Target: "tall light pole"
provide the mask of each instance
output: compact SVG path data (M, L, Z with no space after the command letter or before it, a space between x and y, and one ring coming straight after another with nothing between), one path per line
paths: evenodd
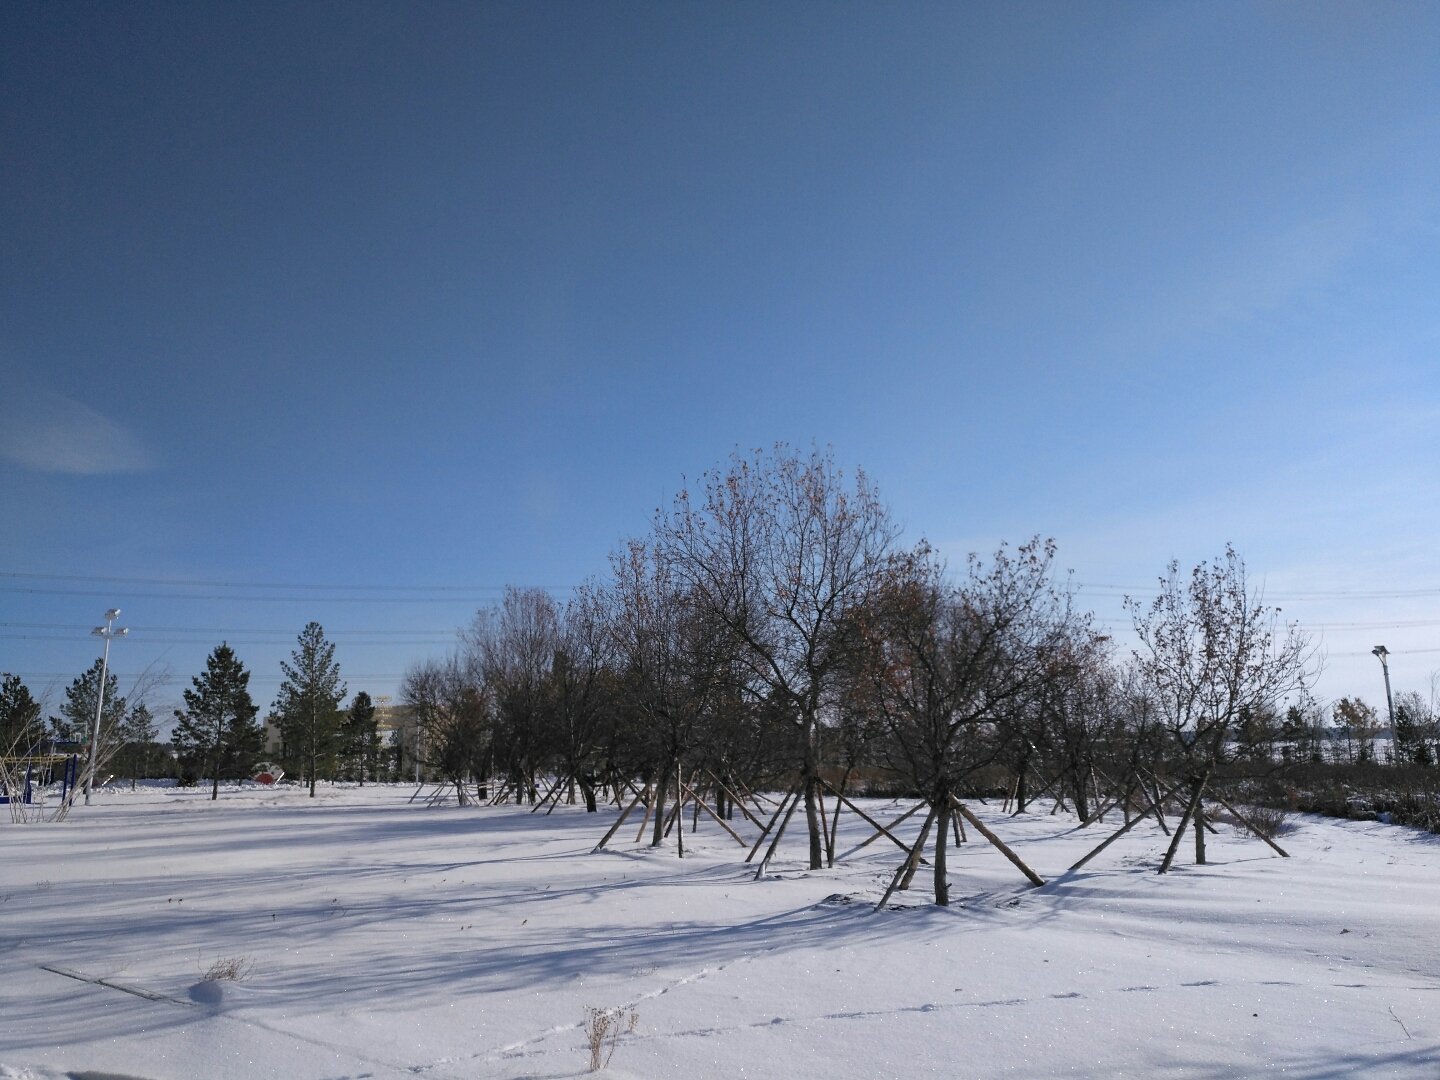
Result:
M101 637L105 641L102 656L102 666L97 694L97 709L90 744L87 769L84 786L84 801L87 806L91 804L91 794L97 762L97 756L104 702L105 688L108 671L108 655L111 639L128 635L128 628L114 628L114 623L121 613L119 609L110 609L105 613L106 625L92 629L92 635Z
M1377 645L1371 651L1381 662L1385 681L1388 715L1392 740L1394 739L1395 721L1394 709L1388 670L1388 649L1383 645Z

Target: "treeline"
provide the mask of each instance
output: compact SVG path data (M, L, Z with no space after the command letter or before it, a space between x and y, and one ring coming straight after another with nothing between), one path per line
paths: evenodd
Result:
M210 653L204 670L183 693L183 707L174 711L174 728L168 744L159 741L159 726L143 698L154 684L143 681L127 696L121 696L116 676L104 672L104 699L97 699L102 679L102 661L71 682L57 712L45 719L42 707L18 676L7 674L0 681L0 756L15 759L39 755L71 753L88 747L100 713L96 760L99 781L112 774L131 779L174 778L185 784L210 780L212 798L218 796L219 781L247 778L267 753L265 729L258 719L259 709L249 693L250 674L228 643L222 643ZM356 693L347 708L340 708L346 692L334 651L318 623L311 623L301 632L290 661L281 663L284 680L267 719L279 734L279 745L270 756L289 774L307 780L312 797L317 779L382 780L393 778L400 764L397 749L383 745L374 703L366 692Z
M510 589L497 607L479 613L450 656L417 664L405 676L401 696L423 726L427 764L469 798L581 798L592 811L600 798L640 792L652 810L658 844L667 802L692 792L722 806L746 788L789 788L805 811L812 868L835 858L821 798L845 788L908 792L926 801L940 857L959 796L1003 791L1022 807L1043 793L1062 799L1085 821L1116 802L1137 811L1176 799L1202 839L1206 798L1228 802L1240 781L1272 775L1284 758L1288 724L1305 717L1316 664L1308 640L1247 588L1243 563L1233 550L1185 575L1172 563L1153 602L1127 601L1140 645L1122 660L1056 571L1054 544L1037 539L951 569L925 543L901 548L897 528L863 472L847 479L829 454L781 448L729 460L657 514L650 532L611 555L609 573L562 603L540 589Z

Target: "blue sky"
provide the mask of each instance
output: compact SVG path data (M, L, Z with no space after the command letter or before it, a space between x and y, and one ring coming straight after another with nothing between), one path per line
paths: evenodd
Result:
M236 645L267 705L296 633L312 617L330 631L352 688L390 695L408 663L443 652L453 630L508 583L565 588L604 570L606 555L682 485L738 447L819 443L871 474L912 540L924 535L951 557L1049 534L1104 623L1120 624L1119 592L1150 586L1172 556L1189 565L1235 544L1269 595L1318 634L1329 657L1320 696L1384 695L1370 646L1388 644L1397 689L1424 689L1440 662L1440 373L1440 7L1424 4L376 4L9 4L0 9L0 374L0 667L57 689L94 659L88 628L113 604L133 628L115 663L125 675L158 661L186 684L222 636Z

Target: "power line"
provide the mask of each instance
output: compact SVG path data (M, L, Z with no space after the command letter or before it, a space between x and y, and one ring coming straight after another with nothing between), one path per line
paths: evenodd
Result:
M457 592L501 592L512 586L489 584L465 585L449 585L339 584L276 582L234 581L207 579L181 579L74 575L0 571L0 578L20 580L76 582L98 584L132 584L180 587L289 589L303 589L342 592L377 591ZM573 586L514 586L518 588L539 588L549 591L562 591Z
M136 629L143 632L198 634L242 634L285 635L293 639L297 633L292 629L272 629L266 628L166 626L147 624ZM455 636L456 627L404 629L374 628L325 629L326 637L381 636ZM72 631L89 636L92 627L88 624L36 623L0 621L0 628L19 630L49 630Z
M436 604L492 604L496 595L439 597L429 596L293 596L175 593L135 591L126 589L122 594L124 598L137 598L172 600L197 600L243 602L314 603L353 603L376 604L382 603L413 604L431 603ZM21 594L86 597L115 599L117 589L97 590L61 589L0 585L0 591Z
M1267 601L1313 601L1331 599L1395 599L1440 597L1440 586L1411 589L1359 590L1328 590L1277 592L1262 590L1263 598ZM1075 583L1076 590L1081 593L1093 593L1118 596L1129 594L1157 595L1161 590L1158 586L1132 586L1098 583Z
M353 647L362 646L380 647L414 645L440 645L453 644L457 639L428 637L406 638L395 637L383 639L343 639L342 643ZM177 645L203 645L216 641L214 637L194 637L182 638L152 637L141 630L128 636L130 640L150 644ZM0 633L0 640L71 642L83 639L78 635L53 635ZM222 635L221 639L228 645L261 646L283 646L293 641L293 635L286 638L248 639Z

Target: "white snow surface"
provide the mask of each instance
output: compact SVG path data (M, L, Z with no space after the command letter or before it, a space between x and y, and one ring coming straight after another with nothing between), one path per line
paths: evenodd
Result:
M1210 864L1154 873L1167 840L1152 822L1134 830L1073 876L1063 870L1120 824L1115 815L1087 829L1045 805L1017 818L976 802L972 808L1049 882L1037 890L974 832L949 862L956 903L947 910L930 905L926 867L893 909L872 910L902 855L886 840L875 842L834 869L809 872L801 817L760 882L733 840L706 819L685 836L686 855L636 844L634 817L604 852L590 853L617 809L426 806L409 786L330 787L307 799L304 788L197 790L104 791L61 824L0 825L0 1080L459 1078L587 1076L585 1007L622 1007L639 1015L636 1030L619 1035L606 1074L615 1077L1250 1077L1440 1077L1440 838L1397 826L1297 817L1287 860L1225 826L1209 842ZM242 980L204 983L203 972L226 957L254 965ZM872 831L847 810L840 825L842 852ZM904 804L864 803L888 821Z

